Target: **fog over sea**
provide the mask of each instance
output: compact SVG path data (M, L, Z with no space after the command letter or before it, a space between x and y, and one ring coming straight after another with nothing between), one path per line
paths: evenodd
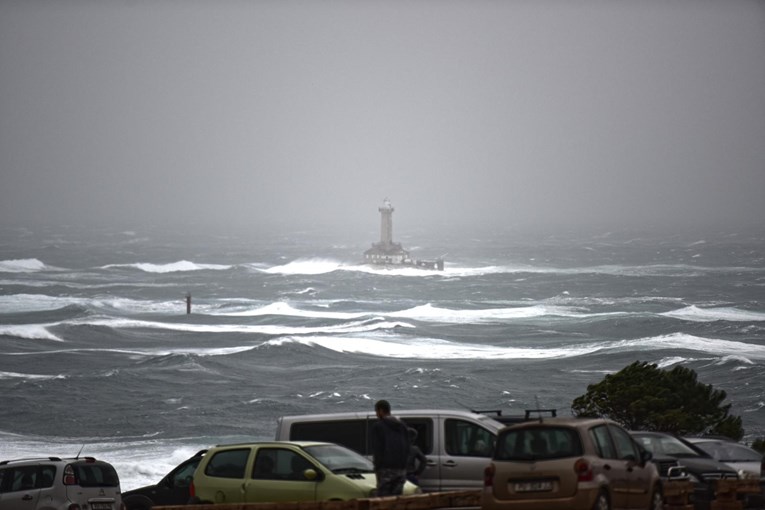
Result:
M388 398L396 408L498 408L513 414L538 405L568 415L572 400L605 376L636 360L695 369L701 381L726 391L734 414L742 416L748 440L765 435L765 234L761 232L687 232L679 236L612 232L529 235L510 232L395 231L394 236L419 259L446 255L446 271L374 268L361 264L363 251L379 238L378 232L289 231L276 234L222 234L186 233L147 227L129 231L69 229L0 229L0 459L46 455L92 455L115 464L125 490L154 482L195 451L217 443L272 438L280 415L354 410L371 412L374 400ZM192 314L186 315L185 294L192 295Z

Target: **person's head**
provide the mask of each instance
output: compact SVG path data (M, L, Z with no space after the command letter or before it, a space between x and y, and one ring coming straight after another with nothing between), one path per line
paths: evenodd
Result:
M378 418L382 418L391 414L391 408L390 403L386 400L378 400L375 404L375 411Z
M413 443L416 441L418 434L417 430L413 428L409 427L407 431L410 442Z

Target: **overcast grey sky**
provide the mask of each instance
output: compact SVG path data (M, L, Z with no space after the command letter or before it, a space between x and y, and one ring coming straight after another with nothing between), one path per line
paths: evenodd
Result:
M544 228L577 225L630 226L765 223L765 2L736 0L502 0L259 1L255 0L0 0L0 223L29 224L71 222L237 225L269 224L277 220L298 226L378 222L376 209L387 196L407 222L483 223Z

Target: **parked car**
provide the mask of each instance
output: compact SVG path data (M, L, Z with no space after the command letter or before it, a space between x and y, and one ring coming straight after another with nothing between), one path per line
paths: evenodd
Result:
M7 460L0 462L0 510L37 510L58 509L77 510L81 509L96 510L125 510L121 497L119 477L111 464L91 457L68 458L46 457L34 459Z
M694 492L693 496L694 506L697 510L704 510L710 508L710 503L714 498L714 481L722 479L739 479L736 470L716 460L695 445L671 434L658 432L632 431L632 436L646 449L656 455L662 455L676 458L685 469L690 479L694 484Z
M276 441L216 446L210 449L202 459L194 474L191 492L193 502L224 503L347 500L372 497L376 489L376 479L371 461L351 450L332 443ZM404 495L419 493L418 487L407 481L404 488Z
M532 510L578 510L643 509L660 510L662 506L661 480L655 464L650 462L651 454L640 447L623 428L608 419L552 418L513 425L500 432L491 464L486 468L481 506L485 510L527 509Z
M728 439L702 437L690 438L684 438L706 452L716 460L724 463L737 471L740 479L754 479L760 481L761 492L757 494L747 494L744 499L745 508L765 508L765 469L765 457L754 449Z
M207 450L202 450L180 464L172 470L156 484L124 492L122 498L127 510L150 510L153 506L166 505L179 505L188 504L190 497L190 488L194 473L203 456Z
M745 445L729 440L713 438L695 437L686 437L685 440L692 443L717 460L726 464L737 471L740 478L750 478L761 479L765 473L763 466L765 463L765 457L755 450Z
M400 410L393 413L417 432L416 444L427 457L426 469L419 477L420 486L424 492L480 489L483 479L483 471L490 460L498 431L503 428L503 424L484 414L457 410ZM371 412L347 412L341 413L292 416L284 416L278 419L276 435L277 440L304 440L330 442L343 445L367 457L371 456L370 430L377 417Z

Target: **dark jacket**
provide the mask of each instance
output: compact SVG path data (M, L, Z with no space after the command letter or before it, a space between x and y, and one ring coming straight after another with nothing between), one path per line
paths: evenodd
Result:
M397 469L406 470L410 447L409 435L407 426L397 418L392 416L388 416L379 420L372 425L371 432L371 441L374 466L375 470L384 469Z

